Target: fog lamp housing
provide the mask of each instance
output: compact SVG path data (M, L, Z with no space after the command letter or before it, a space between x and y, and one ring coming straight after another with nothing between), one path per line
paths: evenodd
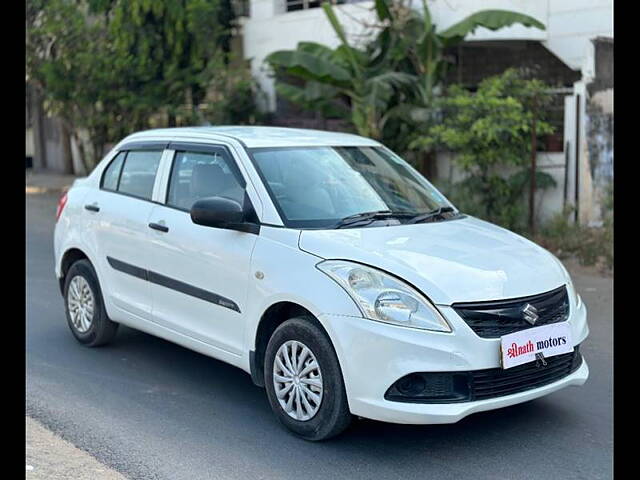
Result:
M470 401L470 380L467 372L420 372L406 375L392 384L385 394L384 399L391 401L410 403L452 403Z

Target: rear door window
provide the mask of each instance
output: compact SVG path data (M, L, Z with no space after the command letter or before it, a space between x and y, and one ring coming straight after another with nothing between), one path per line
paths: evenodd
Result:
M126 156L117 190L119 192L147 200L151 200L157 171L160 161L162 155L162 151L129 151Z
M120 152L111 162L103 174L101 187L107 190L116 191L118 186L118 182L123 162L127 152Z

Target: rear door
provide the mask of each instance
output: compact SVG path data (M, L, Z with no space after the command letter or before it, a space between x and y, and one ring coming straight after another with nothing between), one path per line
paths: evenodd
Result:
M155 321L168 328L216 347L222 351L221 357L230 360L223 354L241 355L243 346L244 318L251 255L257 238L255 234L197 225L192 222L189 211L194 201L207 197L220 196L234 200L241 204L251 203L245 191L246 183L229 149L223 145L172 144L169 151L172 157L166 194L159 204L154 205L149 222L156 227L149 230L152 238L149 253L149 277L153 300L153 316Z
M145 278L145 267L149 260L149 217L153 207L152 198L164 146L156 144L141 144L132 149L120 151L106 168L101 179L100 189L92 192L85 198L84 207L91 223L87 230L93 237L93 241L96 247L98 267L102 275L103 289L103 296L107 296L108 303L116 307L119 311L109 313L119 319L130 317L139 317L151 320L151 295L148 283Z

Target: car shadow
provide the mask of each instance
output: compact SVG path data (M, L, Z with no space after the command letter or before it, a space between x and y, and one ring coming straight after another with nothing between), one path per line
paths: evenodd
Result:
M259 417L261 423L277 425L263 389L256 387L251 381L250 376L241 370L225 363L140 331L121 326L117 336L109 350L119 355L127 352L137 363L141 362L162 372L158 383L169 383L173 388L188 389L190 395L203 395L207 397L215 397L216 401L228 402L228 411L241 410L246 414L249 408L254 421ZM553 425L560 429L577 421L577 414L553 399L547 397L496 410L475 413L454 424L432 425L407 425L393 424L354 417L353 423L345 433L332 441L341 444L352 442L359 443L365 440L372 446L378 443L388 449L389 443L399 446L419 441L426 444L437 444L442 447L453 442L481 442L489 436L498 436L507 438L511 435L538 429L541 424Z

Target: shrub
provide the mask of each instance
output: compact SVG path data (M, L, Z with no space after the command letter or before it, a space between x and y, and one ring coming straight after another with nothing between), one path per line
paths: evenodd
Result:
M526 228L526 198L524 194L529 190L531 175L532 128L535 122L537 135L551 133L553 128L545 119L544 106L549 99L546 86L538 80L527 78L526 72L509 69L500 75L488 78L482 81L477 92L473 93L459 86L450 87L448 96L437 100L429 123L412 143L412 148L430 152L442 149L455 153L454 161L466 175L464 180L452 186L450 197L456 200L462 210L512 230L521 231ZM536 188L542 190L556 184L552 177L536 170Z
M200 122L204 121L216 125L251 125L261 123L267 120L265 114L261 113L257 105L257 97L263 94L251 76L248 69L232 67L219 75L214 81L210 89L211 93L208 97L204 105L199 107L199 117L196 121Z
M564 212L556 214L542 229L540 233L532 239L562 259L574 257L583 265L596 266L603 270L611 271L613 267L613 218L610 211L604 217L602 227L591 227L577 224L570 220L573 209L568 207Z

